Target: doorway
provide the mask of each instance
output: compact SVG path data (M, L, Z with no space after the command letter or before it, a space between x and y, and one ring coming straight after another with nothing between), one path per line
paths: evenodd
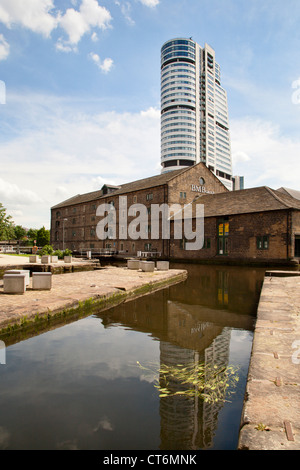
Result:
M294 256L296 257L300 257L300 235L295 235L295 245Z

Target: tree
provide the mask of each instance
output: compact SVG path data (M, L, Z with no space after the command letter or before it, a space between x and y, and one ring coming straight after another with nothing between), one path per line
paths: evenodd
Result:
M32 246L37 239L37 229L34 229L30 228L27 232L27 244L28 246Z
M15 233L14 232L14 224L11 216L6 214L6 208L3 207L2 203L0 203L0 240L9 240L13 238L14 238Z
M14 227L15 237L18 240L20 240L26 236L27 232L25 228L19 225L18 225Z
M37 238L37 229L33 229L31 228L27 231L27 235L28 239L32 240L36 240Z
M51 244L50 243L50 230L46 230L44 226L38 230L37 231L37 236L36 240L37 242L37 246L42 246Z

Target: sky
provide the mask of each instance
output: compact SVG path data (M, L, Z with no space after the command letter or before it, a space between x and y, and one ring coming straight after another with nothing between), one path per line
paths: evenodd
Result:
M17 224L29 228L50 227L50 207L70 197L100 189L104 183L120 184L160 173L160 49L165 41L178 37L191 37L202 46L206 43L213 47L221 70L221 85L227 90L233 167L234 175L244 175L246 188L265 185L275 189L283 186L300 191L300 0L6 0L0 0L0 201Z

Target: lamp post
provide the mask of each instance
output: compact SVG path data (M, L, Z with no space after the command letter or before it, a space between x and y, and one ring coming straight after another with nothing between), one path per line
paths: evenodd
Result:
M63 221L63 252L64 250L64 225L65 221L69 220L66 218L64 218Z

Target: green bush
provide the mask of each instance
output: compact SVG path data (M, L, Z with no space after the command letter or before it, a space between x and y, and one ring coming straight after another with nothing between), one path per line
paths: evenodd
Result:
M43 255L52 255L54 250L53 251L53 247L50 245L44 245L42 249L41 248L40 253L41 257Z
M72 251L68 249L65 249L63 252L63 256L68 256L72 255Z
M63 259L64 254L63 253L61 250L57 250L53 252L54 257L55 256L58 256L58 259Z

